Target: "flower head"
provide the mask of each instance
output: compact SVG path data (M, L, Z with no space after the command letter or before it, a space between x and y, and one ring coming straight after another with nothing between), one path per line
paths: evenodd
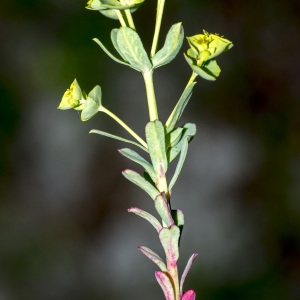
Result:
M84 99L83 93L76 79L75 79L71 85L69 89L67 89L63 96L59 106L58 109L64 110L71 109L73 109L72 108L81 110L83 108L80 108Z
M187 61L190 65L195 73L206 79L211 80L215 80L219 75L221 71L215 59L219 55L224 52L232 48L233 46L232 42L216 34L211 34L204 30L204 34L195 35L191 37L187 37L188 42L190 47L185 55Z
M133 12L146 0L93 0L89 0L87 4L86 8L92 10L97 10L101 13L107 17L114 19L118 19L118 17L115 11L116 10L121 10L130 9L131 12Z

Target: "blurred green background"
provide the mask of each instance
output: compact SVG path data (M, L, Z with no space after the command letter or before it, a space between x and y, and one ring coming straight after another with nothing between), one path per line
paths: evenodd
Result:
M64 92L75 78L88 93L98 83L103 89L103 104L142 134L147 118L147 109L141 75L110 60L92 40L95 36L110 47L109 33L119 24L85 8L85 0L15 0L0 2L0 93L1 97L0 140L0 300L29 300L164 299L154 277L155 266L135 249L140 245L145 245L162 254L155 232L146 222L126 212L127 207L136 206L153 212L151 200L122 177L120 171L128 167L138 168L116 153L124 144L94 135L87 135L90 129L99 129L121 135L127 135L112 120L100 114L83 124L75 111L62 112L56 109ZM205 30L220 34L233 41L234 48L217 59L223 73L214 83L199 79L192 98L181 121L197 123L198 132L190 148L186 164L174 193L174 205L185 212L186 224L181 245L182 250L180 265L181 271L192 252L200 253L187 279L185 289L195 288L198 300L236 300L300 300L300 125L299 52L300 40L300 1L265 0L261 1L167 0L160 45L169 27L182 20L187 37ZM160 119L166 119L190 76L190 70L181 53L172 64L155 71ZM135 23L148 50L151 44L156 0L147 0L134 15ZM189 47L185 41L182 52Z

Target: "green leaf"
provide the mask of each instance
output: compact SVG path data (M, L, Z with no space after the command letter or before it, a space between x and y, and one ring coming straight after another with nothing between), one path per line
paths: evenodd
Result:
M158 254L157 254L153 251L147 247L143 246L141 246L137 248L147 257L151 260L160 268L162 272L167 272L167 268L165 264Z
M151 69L152 65L144 48L140 38L138 34L132 29L128 27L121 27L117 33L117 41L118 49L126 59L133 68L143 72Z
M193 89L196 83L197 82L192 82L194 83L189 84L184 91L176 105L168 119L165 125L166 133L167 133L171 132L180 118L192 94Z
M173 287L173 285L168 273L165 273L161 271L156 271L155 274L155 276L158 282L162 289L166 300L175 300L175 293Z
M155 181L156 177L156 174L151 164L136 152L128 148L124 148L119 150L120 153L129 159L141 165L150 176L153 181Z
M182 142L181 147L180 155L175 171L173 176L170 182L169 187L169 191L171 191L176 181L177 180L182 168L187 154L188 146L188 142L189 136L185 136Z
M202 69L216 78L220 75L221 70L217 63L215 59L210 59L209 61L205 62L205 64L201 67Z
M175 225L173 225L168 228L164 227L159 233L159 238L165 252L167 260L167 264L171 264L174 265L177 263L179 256L179 247L180 229Z
M150 183L143 177L135 171L127 169L128 170L123 171L122 173L126 179L127 179L138 186L149 194L150 197L154 200L157 196L159 193L159 191Z
M117 40L117 37L119 29L116 28L111 31L111 40L113 44L113 45L116 50L120 55L123 59L125 61L126 61L126 57L124 56L120 50ZM128 64L128 66L132 67L132 66ZM139 71L138 69L135 70Z
M147 145L148 143L148 149L151 159L152 164L155 171L158 175L166 173L168 165L166 153L164 128L161 122L157 120L148 123L145 130Z
M92 40L95 41L102 49L110 58L119 63L125 65L130 66L129 64L117 58L110 52L109 51L101 42L99 39L95 38Z
M172 217L176 225L181 229L183 228L184 224L184 215L182 211L183 210L178 209L177 210L173 210L171 211Z
M175 58L179 51L182 45L184 37L184 31L182 26L181 23L177 23L172 26L169 31L166 38L163 48L156 53L152 59L152 63L154 68L157 68L170 62Z
M191 141L196 133L196 128L195 124L190 123L186 123L183 127L182 126L183 130L182 136L178 144L177 144L171 148L169 148L167 154L169 164L173 159L175 159L176 157L180 152L183 146L184 141L188 136L188 142L192 142Z
M162 219L168 228L169 227L174 224L174 220L173 220L167 200L164 193L159 194L154 200L154 204L157 211L159 215Z
M147 212L138 208L134 207L129 209L128 208L128 212L131 212L147 220L157 231L158 232L162 229L162 225L160 223L154 216Z
M198 75L204 79L211 81L215 81L216 79L219 75L221 71L221 70L217 64L216 60L214 59L209 60L206 62L200 67L195 63L193 59L191 59L188 55L184 54L186 60L191 67L194 72Z
M182 136L183 128L178 127L169 132L166 136L166 149L167 149L176 145L180 140Z
M118 136L114 135L111 134L106 132L94 129L89 132L89 133L93 133L108 137L114 139L124 142L132 144L138 147L147 152L149 151L144 147L138 143L135 142Z
M81 115L81 119L82 121L86 121L91 118L98 112L100 107L102 106L101 103L101 99L102 95L100 86L97 85L93 90L89 93L83 109Z

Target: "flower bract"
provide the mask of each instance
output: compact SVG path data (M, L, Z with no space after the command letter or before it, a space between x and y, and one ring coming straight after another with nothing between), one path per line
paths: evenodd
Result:
M93 0L89 0L87 4L86 8L92 10L97 10L101 13L107 17L114 19L119 19L115 10L124 10L128 9L132 12L133 12L146 0Z

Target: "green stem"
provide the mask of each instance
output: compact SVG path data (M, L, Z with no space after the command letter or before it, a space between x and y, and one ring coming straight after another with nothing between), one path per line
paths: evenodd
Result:
M148 149L147 143L137 134L125 123L119 118L117 116L107 109L105 107L101 106L99 109L99 111L106 113L108 115L112 118L118 123L130 134L144 147L147 149Z
M185 89L192 83L193 83L195 79L198 75L197 73L193 72L187 85Z
M151 50L150 55L150 57L153 57L155 55L158 43L158 40L160 32L161 25L164 8L165 4L165 0L158 0L157 7L156 21L155 28L154 36Z
M115 9L114 11L115 11L117 15L119 20L122 27L127 27L126 23L120 10Z
M126 9L125 12L126 17L130 28L134 30L136 30L133 20L131 13L129 9Z
M152 70L148 70L141 74L143 74L146 90L148 105L149 115L150 121L153 121L158 119L158 115L157 108L156 99L153 81L153 72Z

